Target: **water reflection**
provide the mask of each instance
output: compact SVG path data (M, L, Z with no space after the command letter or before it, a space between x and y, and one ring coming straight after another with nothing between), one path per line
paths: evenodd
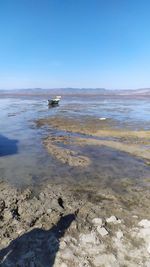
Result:
M0 157L11 155L16 154L18 153L18 149L17 145L18 141L14 139L10 139L0 134Z

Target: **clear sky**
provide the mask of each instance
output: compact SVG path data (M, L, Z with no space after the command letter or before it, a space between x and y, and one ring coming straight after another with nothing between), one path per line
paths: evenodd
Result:
M39 87L46 88L69 87L93 87L118 88L135 88L150 87L150 0L0 0L0 89Z

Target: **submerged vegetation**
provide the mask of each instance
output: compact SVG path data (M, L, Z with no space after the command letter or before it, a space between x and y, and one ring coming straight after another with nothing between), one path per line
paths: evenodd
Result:
M41 119L37 121L37 126L42 126L47 125L50 127L55 128L61 131L61 136L57 135L56 137L50 136L44 140L44 144L48 149L49 153L53 154L58 158L54 150L60 151L61 154L62 149L60 144L64 144L82 146L87 146L91 145L99 147L100 146L104 146L108 147L124 152L128 153L136 157L146 160L146 163L149 164L150 158L150 149L149 151L150 143L150 131L132 130L119 128L115 127L114 129L113 121L103 121L93 118L83 118L73 119L65 117L55 117L51 118ZM63 149L64 153L66 150L66 157L70 158L69 157L72 152L71 149L69 154L68 150ZM61 156L59 158L61 161Z

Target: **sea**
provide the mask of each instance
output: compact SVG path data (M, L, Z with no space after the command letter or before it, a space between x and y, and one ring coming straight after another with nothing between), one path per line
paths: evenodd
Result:
M150 176L150 166L146 165L144 161L138 158L123 152L106 147L101 147L97 148L93 147L84 148L84 153L91 156L92 162L91 166L84 168L71 167L60 162L47 153L42 141L45 136L58 134L58 130L52 129L50 130L46 127L38 128L35 122L38 119L53 116L67 116L73 119L82 116L93 118L103 118L110 119L115 122L116 127L121 127L133 130L150 130L150 98L146 97L132 97L91 95L64 95L61 100L59 106L50 109L47 102L48 96L44 95L8 95L0 97L0 180L8 182L18 187L22 187L40 185L48 181L52 183L68 183L91 184L103 187L110 187L117 191L120 187L120 181L127 180L140 184Z

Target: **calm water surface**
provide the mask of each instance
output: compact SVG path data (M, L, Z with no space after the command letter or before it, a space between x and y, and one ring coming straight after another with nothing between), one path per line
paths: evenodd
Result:
M18 186L31 185L40 183L48 179L55 182L78 182L87 183L91 182L103 186L109 186L113 187L116 182L122 179L130 178L140 183L144 178L150 177L150 167L146 166L142 160L132 157L125 153L102 147L97 150L92 147L84 148L84 153L91 156L94 164L85 170L77 168L73 168L62 164L55 160L47 153L42 144L42 138L47 135L47 129L37 129L34 121L37 119L55 115L80 116L87 115L85 116L104 117L112 119L120 126L128 127L134 129L150 129L150 99L127 99L115 98L109 99L98 96L84 97L67 96L62 99L59 107L49 109L47 105L47 99L43 97L36 97L0 98L0 179L8 181ZM52 133L55 134L55 129Z

